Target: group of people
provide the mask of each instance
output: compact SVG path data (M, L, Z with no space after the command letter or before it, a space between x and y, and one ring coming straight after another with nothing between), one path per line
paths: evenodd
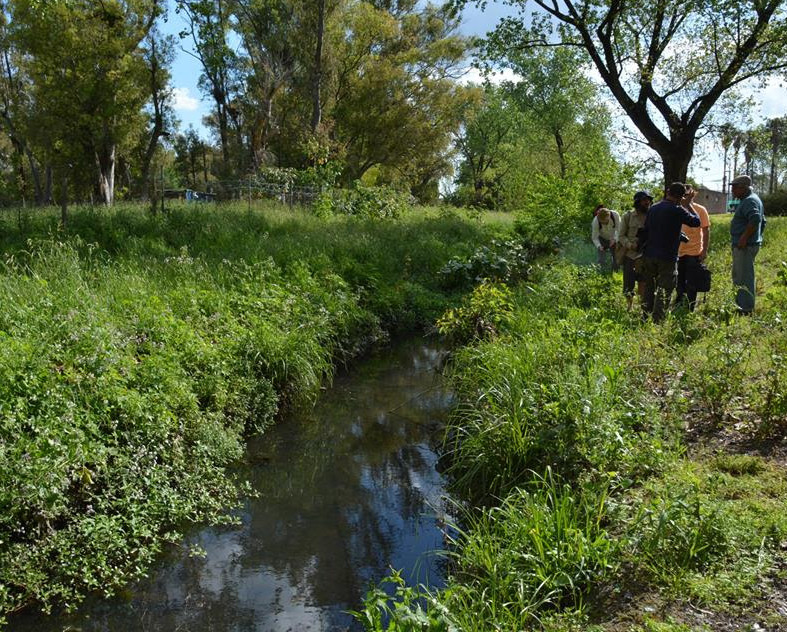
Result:
M691 311L695 308L698 291L709 290L710 274L704 264L710 241L710 219L706 208L693 201L697 193L690 184L676 182L668 186L663 199L654 205L654 198L646 190L634 194L633 208L621 218L617 212L600 205L595 210L591 226L591 237L598 254L598 264L604 269L616 270L621 265L623 269L623 291L632 309L635 290L640 297L644 317L659 323L665 316L676 289L676 303L685 302ZM752 314L755 302L755 280L754 261L762 241L765 217L761 200L753 191L751 177L744 175L731 180L732 195L739 201L730 225L732 248L732 282L737 289L736 304L740 314Z

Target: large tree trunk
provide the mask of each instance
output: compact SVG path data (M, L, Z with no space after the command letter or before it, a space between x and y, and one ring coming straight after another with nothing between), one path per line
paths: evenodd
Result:
M322 69L322 52L324 36L325 20L325 0L317 0L318 11L317 38L314 63L314 70L312 80L312 108L311 131L315 135L321 122L321 91Z
M109 143L96 152L96 156L98 171L98 186L102 201L107 207L112 206L114 199L115 161L115 156L116 148L114 143Z
M694 139L691 133L690 139L682 142L675 139L659 151L663 166L664 182L665 188L674 182L686 183L688 167L693 155L694 145Z

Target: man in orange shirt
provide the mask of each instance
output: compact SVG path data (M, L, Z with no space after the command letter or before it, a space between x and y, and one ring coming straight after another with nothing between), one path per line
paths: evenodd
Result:
M680 243L679 251L676 305L685 299L688 303L689 310L693 311L696 303L697 289L692 285L693 271L706 259L709 243L709 231L710 223L707 209L703 206L693 202L696 192L691 185L687 185L687 191L681 202L683 206L692 209L699 216L701 223L699 227L691 227L684 225L683 231L690 241Z

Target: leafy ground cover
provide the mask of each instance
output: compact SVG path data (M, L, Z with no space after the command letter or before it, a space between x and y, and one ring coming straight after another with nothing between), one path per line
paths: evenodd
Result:
M67 230L58 228L56 213L40 210L6 211L0 218L0 376L0 616L35 602L40 608L75 607L87 591L112 592L144 572L164 543L176 541L187 523L230 521L227 511L247 489L232 474L232 463L240 456L245 435L264 430L284 408L312 399L334 366L392 331L428 325L473 283L448 265L452 260L472 257L480 245L508 239L512 222L433 211L405 212L397 219L315 215L280 207L252 208L241 206L174 206L164 215L152 216L142 207L73 210ZM505 268L502 253L494 261Z
M400 586L394 599L367 602L365 624L369 630L626 630L651 631L782 629L787 626L787 442L787 381L787 262L787 223L775 218L769 223L766 243L757 260L759 303L754 317L737 317L733 304L727 218L714 217L710 261L715 287L693 313L679 306L660 326L641 321L639 313L627 313L619 276L602 276L589 264L593 254L589 246L577 245L542 263L524 283L484 283L440 318L437 325L457 343L451 375L462 401L446 436L446 456L456 489L467 501L450 556L451 577L447 589L417 597ZM374 608L387 616L376 620L367 613Z

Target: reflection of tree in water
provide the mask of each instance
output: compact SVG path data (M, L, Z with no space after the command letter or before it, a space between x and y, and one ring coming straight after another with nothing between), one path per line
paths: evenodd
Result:
M132 602L99 601L86 614L75 618L74 627L87 631L124 629L157 632L180 630L249 632L259 630L342 629L352 623L343 610L357 606L370 581L382 579L390 564L412 571L421 555L438 547L442 536L431 515L443 489L435 467L436 456L427 446L452 400L440 387L435 369L440 363L439 351L401 346L386 356L367 361L351 375L340 375L313 411L285 421L248 445L249 478L261 496L246 502L241 529L204 530L191 540L207 550L207 559L187 558L167 565L150 581L139 584ZM30 630L63 629L38 624Z
M356 603L371 578L378 578L394 557L396 547L418 519L431 512L422 489L424 482L439 485L430 453L415 446L429 439L428 432L434 421L435 401L446 401L445 394L428 388L438 385L434 370L439 359L438 355L402 366L401 357L393 368L384 369L378 361L348 386L338 377L334 392L320 402L318 410L303 422L277 432L270 447L271 463L257 471L253 481L261 496L255 503L249 528L243 532L250 538L242 564L249 569L263 563L288 576L295 585L308 584L314 603ZM435 533L421 535L420 540L432 539L427 548L433 549ZM285 471L278 463L283 457L288 463Z

